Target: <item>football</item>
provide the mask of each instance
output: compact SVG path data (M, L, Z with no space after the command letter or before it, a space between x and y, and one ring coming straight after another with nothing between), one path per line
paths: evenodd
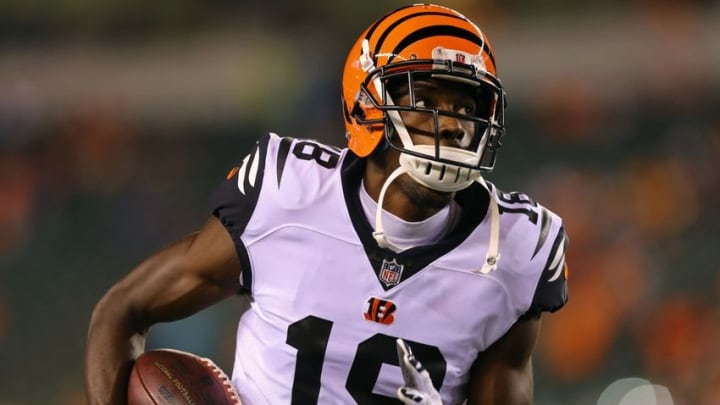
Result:
M183 404L204 405L216 404L227 405L241 405L239 398L226 374L210 360L190 353L171 349L158 349L143 353L136 359L132 369L128 385L128 405L158 404L167 405Z

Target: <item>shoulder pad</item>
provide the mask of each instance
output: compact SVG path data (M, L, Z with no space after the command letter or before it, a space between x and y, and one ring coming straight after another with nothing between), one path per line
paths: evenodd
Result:
M514 239L524 241L516 246L522 246L522 253L518 252L518 258L524 257L514 264L523 267L527 266L527 276L533 275L537 281L528 311L532 313L553 312L559 309L566 303L568 296L566 279L567 271L565 256L569 240L560 217L525 194L518 192L504 192L491 185L494 189L500 213L505 215L509 214L507 229L515 233Z
M263 182L265 171L265 162L269 144L279 138L273 134L267 134L257 141L252 151L243 158L236 166L231 169L226 178L215 190L211 196L212 213L233 233L240 235L246 227L255 208Z

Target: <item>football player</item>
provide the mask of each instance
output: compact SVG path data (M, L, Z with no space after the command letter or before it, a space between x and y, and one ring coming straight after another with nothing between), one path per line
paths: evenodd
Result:
M213 195L214 213L201 230L152 255L106 293L93 312L87 345L86 384L91 405L122 402L133 357L143 350L144 335L154 323L182 318L241 291L251 298L250 308L240 317L232 380L245 405L270 404L528 404L533 402L532 354L539 331L541 313L559 310L567 300L565 256L567 240L560 217L520 192L505 193L481 176L493 169L504 128L505 93L497 74L495 55L486 35L460 12L434 5L410 5L387 14L370 25L351 48L343 73L342 98L348 148L341 149L312 140L267 134L235 167Z

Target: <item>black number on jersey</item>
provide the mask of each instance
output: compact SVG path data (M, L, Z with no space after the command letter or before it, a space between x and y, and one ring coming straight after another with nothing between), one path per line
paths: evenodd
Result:
M298 141L291 152L298 158L302 160L313 160L321 166L330 169L334 168L338 163L340 155L336 150L329 149L314 142L306 141Z
M400 402L394 397L389 397L372 392L383 364L388 364L399 366L399 360L397 356L396 337L378 333L359 344L346 383L346 388L358 404L380 404L394 405ZM446 370L446 362L441 352L437 347L407 340L408 344L412 346L413 353L418 359L422 359L422 363L429 372L434 386L439 390L442 385Z
M313 316L309 316L292 324L288 328L286 343L298 350L292 392L292 404L317 404L320 388L320 378L329 337L332 326L332 322Z
M533 224L537 224L538 218L537 203L526 195L518 192L512 192L508 193L498 190L497 194L500 201L508 204L508 207L504 204L498 204L499 212L518 213L525 214Z
M317 404L320 392L322 367L333 323L334 322L313 316L308 316L288 326L287 344L297 349L295 372L293 384L291 404L296 405ZM365 404L396 405L401 403L398 399L378 394L372 392L379 376L382 364L399 365L395 340L393 336L377 333L359 344L346 382L346 388L356 402L361 405ZM446 361L438 348L417 342L406 340L417 357L427 369L436 389L440 389L446 370Z

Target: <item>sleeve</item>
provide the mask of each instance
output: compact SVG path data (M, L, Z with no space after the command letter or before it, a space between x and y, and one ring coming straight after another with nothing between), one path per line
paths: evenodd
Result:
M565 261L565 256L569 241L562 224L555 235L551 249L545 265L537 284L529 311L529 313L554 312L564 306L568 299L567 276L567 265Z
M245 288L249 288L251 284L251 267L246 248L242 241L241 237L251 219L259 198L263 182L267 152L272 135L268 134L259 140L255 145L251 153L245 156L239 164L232 168L226 177L214 191L209 199L212 209L212 214L218 218L228 231L233 239L242 269L242 284Z

